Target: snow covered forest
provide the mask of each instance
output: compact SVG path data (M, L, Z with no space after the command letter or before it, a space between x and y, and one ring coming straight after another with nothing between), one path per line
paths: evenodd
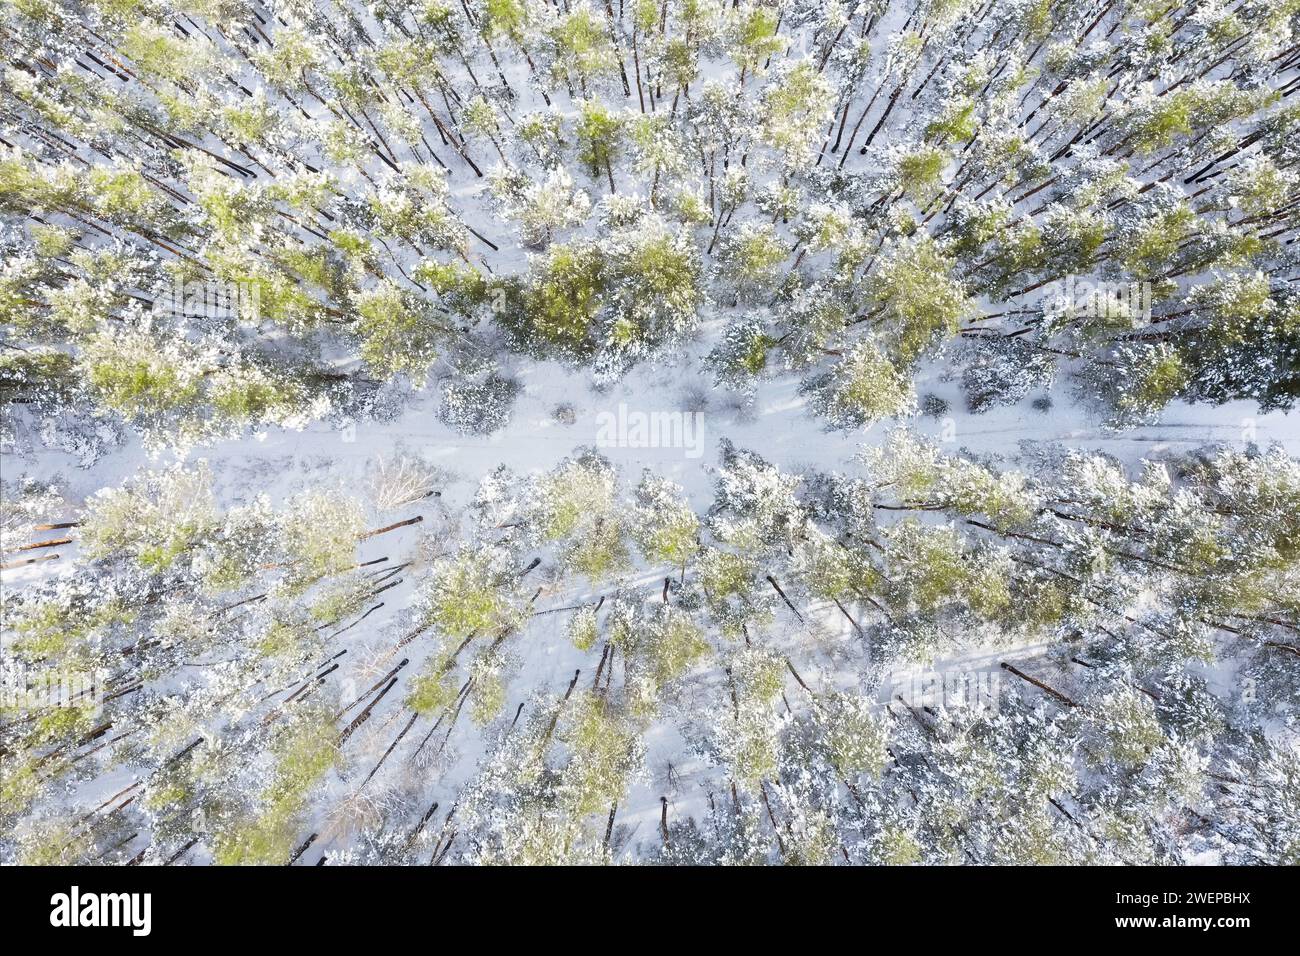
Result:
M0 862L53 864L1300 864L1300 170L1300 0L3 0L0 112L0 637Z

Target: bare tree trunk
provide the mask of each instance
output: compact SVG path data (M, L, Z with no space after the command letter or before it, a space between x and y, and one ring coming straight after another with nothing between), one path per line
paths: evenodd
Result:
M772 575L767 575L766 578L785 603L798 619L802 623L804 623L804 618L790 600Z
M394 530L419 523L423 521L423 516L414 516L416 517L402 521L371 531L364 533L358 537L358 541L363 541Z
M1074 708L1080 706L1076 701L1046 684L1026 674L1007 662L1001 662L1000 667L1041 689L1067 706Z

